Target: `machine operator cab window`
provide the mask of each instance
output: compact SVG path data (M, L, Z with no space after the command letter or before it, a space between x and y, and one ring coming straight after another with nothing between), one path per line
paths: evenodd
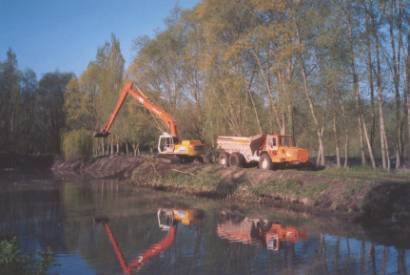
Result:
M178 144L178 140L177 138L172 136L167 133L164 133L160 136L158 144L158 149L159 153L171 153L174 151L174 147L177 142Z
M278 145L278 137L276 136L268 136L267 141L268 141L267 144L271 149L276 150Z

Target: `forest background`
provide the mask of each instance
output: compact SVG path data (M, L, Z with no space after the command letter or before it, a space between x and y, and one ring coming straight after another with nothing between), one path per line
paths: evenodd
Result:
M97 49L96 56L80 75L56 71L47 73L38 80L34 70L19 70L16 54L10 48L0 65L0 146L2 153L33 154L64 154L67 158L86 157L114 154L137 154L141 151L155 151L158 133L167 130L136 102L130 99L123 108L107 140L93 139L91 134L102 126L114 107L122 85L126 79L132 80L155 101L175 116L181 137L198 138L213 148L217 135L251 135L274 132L293 136L298 146L308 148L317 164L324 165L328 157L338 166L350 166L356 159L359 164L387 169L404 167L410 158L410 3L406 0L223 0L204 0L189 11L175 8L166 20L166 28L151 38L146 36L135 38L135 58L126 69L119 42L114 33L106 43Z

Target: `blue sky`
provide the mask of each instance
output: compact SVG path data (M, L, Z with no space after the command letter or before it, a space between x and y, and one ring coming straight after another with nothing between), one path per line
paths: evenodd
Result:
M110 38L112 32L120 39L122 52L128 64L134 55L133 46L133 40L142 35L154 36L155 32L164 29L164 21L176 4L183 8L192 8L199 0L67 0L0 0L0 60L4 60L7 49L11 47L17 55L20 69L32 68L40 76L47 72L56 70L73 72L77 74L81 73L95 56L97 48Z

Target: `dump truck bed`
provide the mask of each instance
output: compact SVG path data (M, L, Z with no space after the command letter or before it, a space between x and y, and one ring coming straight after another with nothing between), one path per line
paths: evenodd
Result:
M243 155L247 162L254 161L258 161L259 159L258 151L264 142L266 135L257 135L255 136L246 137L238 136L219 136L217 139L217 145L218 149L222 150L230 154L235 153L239 153Z

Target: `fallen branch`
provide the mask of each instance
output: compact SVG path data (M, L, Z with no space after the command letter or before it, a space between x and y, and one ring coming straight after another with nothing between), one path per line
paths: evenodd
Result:
M170 169L173 171L184 174L189 175L195 177L196 177L198 176L192 173L183 171L176 169Z

